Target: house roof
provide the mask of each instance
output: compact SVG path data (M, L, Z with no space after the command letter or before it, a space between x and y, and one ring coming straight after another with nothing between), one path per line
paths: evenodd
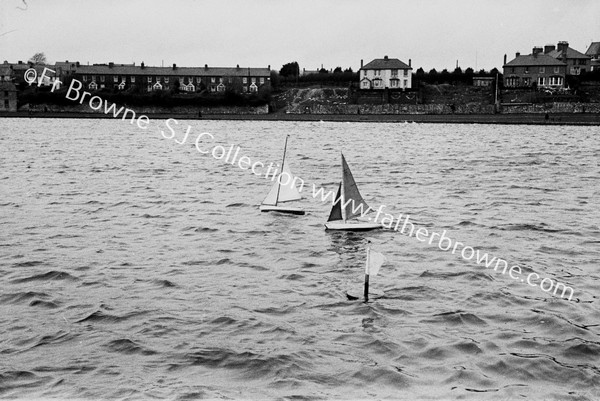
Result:
M581 53L580 52L569 47L567 47L566 53L566 58L569 59L589 59L589 56L586 55ZM547 54L555 58L563 58L565 55L564 55L562 50L556 49L552 51L551 51Z
M112 66L104 65L81 65L74 70L78 74L88 74L92 75L96 74L101 75L107 74L116 75L143 75L176 76L237 76L241 77L250 76L255 76L259 77L270 76L270 71L268 68L226 67L154 67L144 66L146 67L127 65L116 65Z
M377 69L385 70L386 69L413 69L403 62L396 58L387 58L387 55L385 58L375 59L363 66L360 70Z
M504 65L504 67L527 66L565 66L565 63L547 54L540 53L536 55L531 54L527 55L521 55L512 60Z
M588 49L585 54L589 56L596 56L600 54L600 42L593 42Z

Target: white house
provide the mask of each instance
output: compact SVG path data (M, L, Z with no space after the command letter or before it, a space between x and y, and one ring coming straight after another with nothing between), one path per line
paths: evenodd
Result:
M412 71L410 59L408 65L396 58L390 58L386 55L383 59L375 59L363 66L361 59L360 78L360 89L406 89L412 87Z

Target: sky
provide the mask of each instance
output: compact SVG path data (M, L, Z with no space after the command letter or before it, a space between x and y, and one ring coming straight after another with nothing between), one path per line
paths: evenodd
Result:
M43 52L49 63L68 60L84 63L132 63L159 66L163 65L228 67L238 65L245 67L268 67L279 70L283 64L295 61L308 70L339 67L358 70L362 59L365 63L386 56L412 62L412 68L452 70L457 66L488 70L502 67L504 54L511 60L517 51L528 55L533 47L567 41L572 48L584 53L593 41L600 41L600 0L590 0L292 0L0 0L0 61L26 61L36 53Z

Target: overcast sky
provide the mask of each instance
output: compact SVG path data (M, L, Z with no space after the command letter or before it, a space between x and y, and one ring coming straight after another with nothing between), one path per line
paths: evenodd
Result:
M366 62L388 55L406 62L411 58L413 68L454 69L457 60L461 68L489 69L502 66L504 53L512 60L516 51L529 54L533 46L541 46L567 40L572 48L584 53L592 41L600 41L600 1L593 0L354 0L45 0L0 0L0 57L10 62L25 61L38 52L44 52L49 62L70 60L93 64L112 61L118 63L143 62L147 65L212 66L240 66L280 68L285 63L297 60L303 69L344 67L359 68L361 58Z

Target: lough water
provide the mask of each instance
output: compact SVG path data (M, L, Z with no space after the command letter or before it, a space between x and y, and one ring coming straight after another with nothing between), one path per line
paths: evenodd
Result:
M192 126L189 142L181 145L160 135L165 122L154 120L146 131L121 120L0 119L0 398L120 399L273 398L282 399L523 399L594 400L600 398L600 144L597 127L456 125L292 122L179 121L176 139L181 139L188 123ZM364 197L373 209L385 204L385 213L409 215L412 223L507 261L527 274L535 273L572 287L574 296L568 300L438 248L392 230L363 233L334 233L323 230L330 206L311 197L311 184L334 191L340 178L340 150L345 155ZM203 141L203 149L234 144L253 161L280 163L285 134L290 134L287 159L294 173L306 180L305 217L259 213L258 206L271 186L266 179L198 152L192 142L200 132L211 132L215 140ZM384 254L388 260L370 286L384 295L367 303L346 300L345 291L362 284L366 246Z

